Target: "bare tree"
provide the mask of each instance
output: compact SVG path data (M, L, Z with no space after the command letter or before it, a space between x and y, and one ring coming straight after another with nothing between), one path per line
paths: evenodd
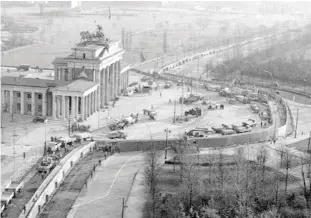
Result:
M261 167L261 181L264 181L265 180L266 164L268 158L268 154L267 151L264 146L261 146L259 154L257 157L257 161Z
M288 180L289 174L289 170L291 167L291 161L293 160L291 160L293 156L288 153L290 152L286 151L285 150L285 154L284 157L285 155L284 159L285 157L283 164L282 164L284 168L285 166L286 171L285 176L285 190L284 188L285 195L287 194Z
M148 191L150 195L151 199L151 217L153 218L157 217L157 213L156 208L157 210L158 196L159 191L158 189L159 173L158 164L159 158L159 154L155 146L153 144L148 152L146 159L146 163L147 167L145 171L145 179Z

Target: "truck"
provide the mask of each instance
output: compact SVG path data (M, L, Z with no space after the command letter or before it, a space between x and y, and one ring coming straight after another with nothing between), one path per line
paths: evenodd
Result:
M61 148L62 143L58 141L59 142L49 141L51 142L47 142L47 152L53 153L57 151Z
M15 196L19 193L20 193L24 186L24 182L11 181L6 185L5 190L5 191L9 192L13 192Z
M45 156L38 166L37 169L39 173L47 174L51 172L54 168L56 166L56 162L54 161L52 157L46 156Z
M72 136L75 138L76 138L76 140L84 141L89 140L92 138L92 134L88 132L83 132L81 133L77 133Z
M11 202L14 196L14 192L12 191L4 191L3 193L2 191L1 198L1 213L3 213L3 212Z

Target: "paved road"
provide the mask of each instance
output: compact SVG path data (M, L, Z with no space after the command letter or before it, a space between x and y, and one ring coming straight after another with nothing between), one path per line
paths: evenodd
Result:
M95 176L88 184L88 188L83 188L72 209L68 214L68 218L82 218L86 217L99 218L121 217L122 205L122 198L126 198L130 190L133 180L134 175L144 162L144 157L141 153L135 152L128 153L122 153L115 157L113 161L108 161L106 165L97 168Z

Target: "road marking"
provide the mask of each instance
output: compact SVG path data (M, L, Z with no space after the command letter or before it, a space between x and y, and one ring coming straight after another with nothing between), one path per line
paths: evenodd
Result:
M118 171L108 191L105 195L94 199L87 202L75 205L74 205L70 208L74 208L82 206L93 202L101 199L107 197L110 193L119 174L123 168L124 167L132 160L137 157L143 154L139 154L135 156L126 161L121 167Z

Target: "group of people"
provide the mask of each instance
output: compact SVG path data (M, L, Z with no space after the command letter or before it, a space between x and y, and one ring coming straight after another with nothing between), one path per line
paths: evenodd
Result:
M108 144L103 147L102 148L102 149L105 154L104 157L105 155L105 160L108 156L109 155L113 155L115 152L120 153L120 147L116 144L114 145Z

